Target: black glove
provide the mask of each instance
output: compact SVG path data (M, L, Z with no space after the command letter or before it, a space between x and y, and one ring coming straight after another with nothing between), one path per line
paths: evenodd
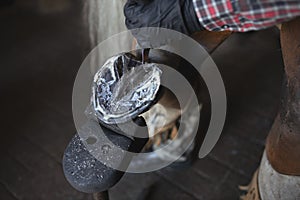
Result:
M158 27L170 29L189 35L197 31L204 30L204 29L200 24L198 18L196 14L192 0L128 0L124 8L124 12L126 19L125 23L128 29L133 29L149 27ZM137 39L140 44L140 38L146 38L139 35L137 31L133 31L133 34Z

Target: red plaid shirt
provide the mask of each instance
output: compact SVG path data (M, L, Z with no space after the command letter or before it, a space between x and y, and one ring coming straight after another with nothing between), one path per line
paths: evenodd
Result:
M202 26L208 30L213 31L219 31L228 30L235 31L244 32L252 30L257 30L269 27L290 19L297 16L300 16L300 0L193 0L196 12L200 22Z

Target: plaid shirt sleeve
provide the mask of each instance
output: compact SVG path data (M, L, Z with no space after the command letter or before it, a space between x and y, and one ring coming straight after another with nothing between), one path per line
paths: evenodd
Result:
M300 15L300 0L193 0L194 6L199 20L201 25L208 30L213 31L222 31L227 30L240 32L244 32L253 30L257 30L266 28L288 20L292 18Z

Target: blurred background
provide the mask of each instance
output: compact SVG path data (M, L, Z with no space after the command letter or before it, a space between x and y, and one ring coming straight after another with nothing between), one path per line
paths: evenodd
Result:
M23 199L60 200L82 200L91 199L90 195L78 192L71 187L64 178L61 162L64 150L76 131L73 123L71 103L72 99L72 89L76 74L84 58L98 42L123 29L122 6L115 0L0 0L0 64L1 68L0 79L1 126L0 155L0 199L7 200ZM110 192L111 199L136 199L140 200L145 199L193 199L202 200L238 199L241 194L238 185L246 185L250 182L252 175L258 166L264 147L265 138L272 124L278 108L283 69L279 40L279 32L275 27L262 31L232 35L213 52L212 56L218 67L224 80L228 98L228 110L226 123L221 138L211 153L205 158L197 161L191 167L180 170L169 167L157 172L142 174L127 174Z

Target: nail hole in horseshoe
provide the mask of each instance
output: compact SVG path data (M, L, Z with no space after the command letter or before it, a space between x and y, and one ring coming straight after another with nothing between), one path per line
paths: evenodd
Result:
M91 137L91 136L86 139L87 144L92 145L96 143L97 141L98 140L94 137Z

